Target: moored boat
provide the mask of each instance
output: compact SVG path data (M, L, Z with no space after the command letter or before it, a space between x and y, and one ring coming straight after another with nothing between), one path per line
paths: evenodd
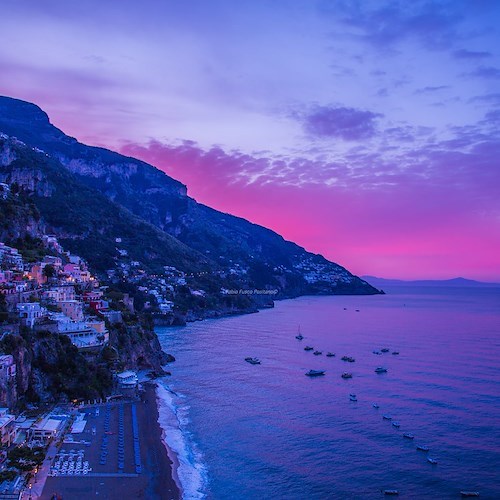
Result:
M381 351L377 350L373 350L373 352L372 350L373 354L380 355L382 354Z
M309 370L305 375L310 377L314 377L326 375L324 370Z
M311 346L307 346L305 347L304 348L305 351L311 351L315 349Z
M304 337L303 337L302 333L301 335L300 325L298 329L298 334L294 337L298 340L303 340Z
M384 367L380 367L380 366L375 369L375 372L379 374L383 373L387 373L388 370Z
M393 496L395 496L399 495L399 491L394 489L385 489L387 490L383 490L384 495Z
M400 427L400 423L395 421L393 423L392 421L392 426L396 427L394 428L398 428Z
M328 357L335 357L335 353L329 352L325 355Z
M480 495L478 491L472 491L462 490L461 492L460 490L460 495L465 498L466 497L479 497Z
M353 357L349 356L342 356L341 360L348 362L355 362L355 359Z
M417 445L416 449L419 451L427 452L429 451L429 447L424 445Z
M435 465L437 465L438 461L434 458L428 457L427 460L430 464Z
M379 409L379 405L377 403L373 403L372 406L374 409Z
M342 373L341 377L344 379L348 379L352 378L352 374L350 373L345 372L343 373Z
M383 419L386 420L392 420L392 417L388 415L383 415Z
M404 438L412 440L414 439L414 435L410 433L404 433L403 436Z
M389 352L389 348L382 348L381 351L383 353L385 353Z
M316 350L313 354L317 356L317 355L321 355L322 353L322 351Z
M352 394L352 393L349 395L350 401L357 402L357 398L356 394Z
M245 360L247 362L254 365L261 364L261 362L258 358L252 357L246 357Z
M399 355L400 354L399 351L394 351L393 350L392 355Z

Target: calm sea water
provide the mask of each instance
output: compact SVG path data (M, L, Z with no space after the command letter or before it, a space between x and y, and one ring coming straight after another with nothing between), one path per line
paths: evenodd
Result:
M355 297L307 297L277 303L275 308L257 314L199 322L180 328L157 328L162 346L178 358L159 392L162 400L161 422L167 432L167 443L177 452L180 463L178 472L187 498L205 497L219 499L278 499L381 498L383 489L399 489L400 498L458 498L460 490L479 490L482 498L500 498L500 289L412 288L396 287L385 296ZM312 379L304 375L310 369L326 370L326 376ZM377 356L371 351L386 347L401 353ZM248 356L260 357L262 364L254 367L243 360ZM324 352L320 357L302 350L308 344ZM381 417L386 413L401 424L399 430ZM418 443L430 446L429 454L415 450ZM341 355L355 356L355 364L341 361ZM381 365L388 369L387 374L375 374L374 369ZM404 431L415 434L414 442L401 437ZM299 324L305 339L301 342L295 339ZM343 371L353 372L352 380L340 378ZM437 458L438 465L427 463L426 456ZM349 393L356 393L358 402L350 402ZM336 358L326 358L326 351L336 352Z

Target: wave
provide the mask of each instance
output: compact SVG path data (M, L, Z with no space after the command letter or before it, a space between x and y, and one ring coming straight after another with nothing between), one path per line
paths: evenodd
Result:
M206 467L203 463L203 458L192 438L191 433L186 429L189 422L188 412L190 407L183 402L183 397L170 389L164 382L159 382L156 391L158 400L159 418L159 423L163 431L163 438L173 464L174 476L180 490L183 500L205 499L207 495L206 490L208 483L208 475ZM172 452L176 456L170 456Z

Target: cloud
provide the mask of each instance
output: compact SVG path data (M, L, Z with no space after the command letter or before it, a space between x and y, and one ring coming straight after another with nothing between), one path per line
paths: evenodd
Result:
M492 57L492 53L485 51L473 51L465 49L460 49L453 52L453 56L458 59L472 59L474 60L487 58Z
M451 5L444 3L413 2L410 8L404 3L389 2L385 4L364 2L344 2L331 8L331 12L337 14L339 11L343 22L357 29L357 36L376 47L386 49L406 39L416 39L428 48L435 50L448 48L453 45L456 38L456 26L463 18L460 10ZM375 8L369 7L376 4Z
M487 79L500 79L500 68L495 67L491 66L481 66L473 71L465 74L465 76L469 76Z
M451 88L451 86L447 85L441 85L439 86L427 86L416 90L414 94L424 94L437 92L442 90L446 90Z
M317 105L307 112L298 116L305 131L310 135L321 138L338 138L349 141L369 138L375 135L376 131L376 119L381 116L379 113L347 107L321 106Z

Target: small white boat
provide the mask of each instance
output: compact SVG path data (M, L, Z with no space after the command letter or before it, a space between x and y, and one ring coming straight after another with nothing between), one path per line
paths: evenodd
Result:
M375 372L379 374L383 373L387 373L388 370L386 368L382 367L381 368L380 366L375 369Z
M392 421L392 426L396 427L394 428L398 428L400 427L400 423L395 421L393 423Z
M466 497L479 497L480 495L478 491L472 491L462 490L461 492L460 490L460 495L465 498Z
M300 325L298 329L298 334L294 337L298 340L303 340L304 337L303 337L302 333L301 335Z
M392 417L388 415L383 415L383 419L386 420L390 420L388 421L392 420Z
M352 374L350 373L345 372L340 376L344 379L348 379L352 378Z
M430 464L435 465L439 464L438 463L437 459L429 457L428 456L427 460Z
M261 362L258 358L252 357L248 357L244 359L246 360L245 361L251 364L256 365L261 364Z
M403 436L404 438L412 440L414 439L414 435L410 433L404 433Z
M310 369L305 375L310 377L314 377L326 375L324 370L314 370Z
M429 451L429 447L424 445L419 445L415 448L419 451L427 452Z
M378 409L380 408L378 404L377 403L373 403L372 406L374 409Z
M351 394L349 395L350 401L357 402L357 398L356 394Z
M395 496L399 495L399 491L394 489L385 489L387 490L383 490L384 495L393 496Z

